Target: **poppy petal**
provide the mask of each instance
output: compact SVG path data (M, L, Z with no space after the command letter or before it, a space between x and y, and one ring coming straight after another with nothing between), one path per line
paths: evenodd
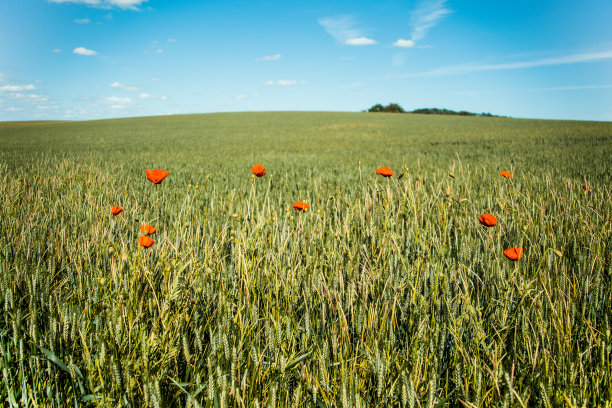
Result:
M497 219L494 215L489 213L486 213L481 215L478 219L482 225L489 227L496 225L497 221Z
M503 251L504 254L508 259L513 260L518 260L522 258L523 254L523 248L518 248L514 247L516 248L510 248Z
M139 241L140 246L147 248L151 247L155 242L154 240L147 236L141 235Z

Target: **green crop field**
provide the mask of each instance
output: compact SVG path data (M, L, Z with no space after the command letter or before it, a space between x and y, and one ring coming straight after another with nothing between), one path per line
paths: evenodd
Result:
M0 123L0 396L3 406L198 407L504 407L611 406L612 392L612 122L581 122L377 113L240 113L156 117L82 122ZM149 249L138 244L144 223L157 228ZM158 185L147 180L145 170L164 169L170 174ZM484 213L494 214L497 224L487 228L477 220ZM523 248L521 260L506 259L504 249ZM266 175L259 178L251 174L253 164L265 165ZM296 200L310 204L310 211L298 212L291 207ZM387 165L394 177L377 176L376 169ZM124 210L113 216L114 205Z

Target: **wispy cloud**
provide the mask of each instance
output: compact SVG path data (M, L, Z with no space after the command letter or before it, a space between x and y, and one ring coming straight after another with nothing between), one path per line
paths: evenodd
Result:
M603 89L608 89L612 88L612 85L584 85L582 86L566 86L558 87L538 88L534 88L524 89L527 91L563 91L580 90Z
M0 91L3 92L16 92L25 91L36 90L37 88L33 84L30 84L26 85L8 85L0 86Z
M278 80L276 81L268 81L263 84L266 86L292 86L300 84L302 85L306 85L306 82L302 81L303 82L299 82L294 80Z
M108 85L112 88L121 89L123 89L129 91L135 91L139 88L136 87L120 83L121 82L114 82Z
M414 40L399 39L393 43L393 46L403 48L410 48L414 46L415 44Z
M396 47L407 48L413 47L417 42L425 37L430 29L434 27L443 17L451 13L451 9L446 6L446 0L422 0L411 14L410 25L412 29L411 38L409 39L404 39L400 38L392 44Z
M89 24L91 21L87 18L83 18L81 19L77 19L73 20L74 23L81 24Z
M345 44L350 45L358 46L365 45L373 45L378 44L378 42L372 39L365 37L360 37L356 38L352 38L345 41Z
M341 16L343 17L331 18L324 18L318 19L319 24L325 29L327 33L331 35L337 42L348 45L371 45L379 43L371 38L364 37L361 31L355 27L356 23L352 16Z
M248 95L242 94L240 94L235 97L238 99L244 99L248 98Z
M117 7L123 9L127 9L138 10L138 6L149 0L48 0L49 2L56 3L71 3L84 4L95 7L104 8L110 8Z
M276 55L271 55L262 57L255 59L258 61L273 61L280 60L282 56L281 54L274 54Z
M24 101L45 102L46 102L50 99L47 95L35 94L29 94L15 93L11 95L11 98Z
M162 96L154 95L147 93L141 93L138 97L142 99L154 99L163 100L167 100L167 98L166 96Z
M87 56L94 56L99 54L96 51L88 49L84 47L78 47L73 50L74 55L75 54Z
M113 109L125 109L125 108L133 105L133 100L128 97L124 97L110 96L112 97L101 98L98 102L109 105Z
M54 53L61 53L62 51L61 49L57 48L56 48L51 51Z
M1 73L0 74L0 82L4 81L5 75Z
M606 85L590 85L568 86L549 87L533 88L521 88L499 89L489 89L473 90L452 92L453 95L468 96L477 96L485 94L493 94L513 92L551 92L574 91L589 90L612 89L612 84L608 84Z
M538 67L570 64L596 61L612 59L612 50L608 51L596 52L590 53L576 54L565 56L549 58L544 58L527 61L522 61L510 63L498 64L486 64L482 65L474 64L459 65L444 67L418 73L406 74L399 77L413 77L444 76L486 71L505 70L521 69Z
M446 6L446 0L423 0L418 5L411 17L412 34L411 39L412 41L416 42L425 37L428 31L432 28L445 16L451 13L451 9Z
M119 103L124 104L131 103L132 101L132 99L128 97L123 97L125 98L120 97L112 96L110 97L104 98L103 101L109 103Z

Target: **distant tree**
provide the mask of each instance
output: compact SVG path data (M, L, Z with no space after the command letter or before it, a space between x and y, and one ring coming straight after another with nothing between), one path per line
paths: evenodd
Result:
M409 113L427 114L444 115L449 115L470 116L495 116L489 113L478 114L466 111L459 111L459 112L447 109L431 108L422 108L420 109L416 109L412 111L408 112Z
M405 113L404 109L399 105L395 103L391 103L385 107L384 108L385 113L386 112L395 113Z
M404 109L399 105L395 103L390 103L390 104L386 106L380 105L382 104L377 104L371 107L368 111L369 112L380 112L401 113L405 113Z

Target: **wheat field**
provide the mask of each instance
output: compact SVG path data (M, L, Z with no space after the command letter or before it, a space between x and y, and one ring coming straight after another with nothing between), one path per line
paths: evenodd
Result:
M0 123L0 365L2 369L0 400L8 407L94 406L105 407L503 407L612 406L612 194L612 123L397 114L280 112L193 115L79 122ZM147 249L138 244L144 224L155 226L154 244ZM160 185L149 182L144 171L156 168L170 172ZM516 262L505 258L503 250L522 247L524 256ZM484 212L493 214L498 222L488 229L477 220ZM256 178L250 171L254 163L265 166L266 176ZM395 173L387 179L375 173L385 165ZM295 201L307 202L309 211L294 211ZM114 205L123 208L116 216L110 212Z

